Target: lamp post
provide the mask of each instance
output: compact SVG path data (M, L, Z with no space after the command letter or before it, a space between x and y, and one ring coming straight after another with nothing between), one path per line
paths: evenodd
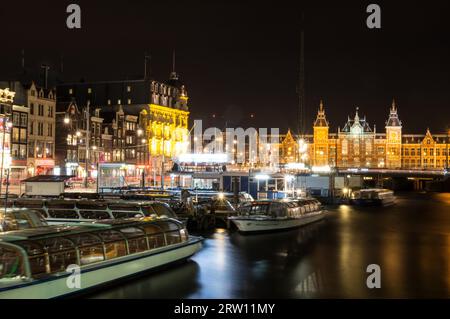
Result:
M86 108L86 143L85 166L86 168L84 185L87 190L88 187L88 175L89 169L88 171L89 160L90 152L89 154L90 148L90 103L88 100Z
M163 128L162 143L162 156L161 173L161 189L164 190L164 177L165 173L164 172L165 168L164 163L165 165L165 148L164 133L165 133Z

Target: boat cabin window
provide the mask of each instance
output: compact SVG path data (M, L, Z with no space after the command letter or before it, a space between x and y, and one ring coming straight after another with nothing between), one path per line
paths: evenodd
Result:
M43 201L41 200L17 200L16 202L15 200L14 206L20 208L43 208Z
M31 241L27 241L17 242L17 244L23 248L26 252L28 256L29 264L31 273L33 277L39 277L48 273L49 273L49 269L47 268L46 257L46 252L44 247L41 243L29 240Z
M124 236L121 232L113 230L108 231L103 231L98 234L102 239L104 243L105 249L105 253L106 259L111 259L127 255L127 251L126 244Z
M80 261L80 265L85 265L105 260L104 259L103 246L101 239L93 234L89 233L82 234L74 235L67 237L73 241L75 245L79 247Z
M51 201L47 201L45 205L49 208L66 209L75 209L75 203L74 201L60 200L55 200Z
M53 273L65 271L69 265L78 264L78 260L76 251L75 246L73 242L65 238L59 237L55 238L50 238L42 241L41 243L47 251L49 260L49 272Z
M94 201L79 201L81 202L77 202L76 206L80 209L93 210L106 210L107 208L107 203Z
M212 208L213 208L218 211L234 211L234 209L230 202L226 200L217 200L212 203Z
M96 211L84 210L80 210L80 214L82 219L86 219L101 220L110 219L112 218L108 212L106 211Z
M250 204L243 204L239 209L239 211L241 214L248 215L250 212L252 208L252 205Z
M129 251L130 254L132 254L148 250L147 241L146 239L144 230L136 227L128 227L120 229L119 230L127 239Z
M266 204L256 204L252 205L251 209L249 212L250 215L267 215L268 211L270 205L268 203Z
M142 205L141 208L141 210L144 215L144 216L148 216L155 215L156 214L151 205Z
M13 278L26 275L25 271L23 255L17 247L6 245L0 243L0 282L5 279Z
M158 225L154 224L150 224L142 226L147 235L150 249L152 249L162 247L166 245L166 243L165 236L163 231Z
M47 212L45 211L47 210L41 209L32 209L35 211L39 213L44 218L48 218L49 216Z
M55 209L49 209L48 212L51 218L70 219L79 219L79 217L78 213L74 210L69 210L63 209L59 210Z
M109 209L115 211L115 210L120 211L140 211L140 209L139 205L135 204L137 205L122 203L123 204L117 203L113 203L115 204L109 204Z
M157 223L165 233L166 237L166 241L168 245L179 243L181 242L180 228L179 225L174 222L165 222L163 223Z
M152 206L154 210L159 217L176 218L176 216L172 210L165 204L161 203L153 203Z
M121 211L113 211L112 214L115 219L133 218L145 217L139 212Z
M285 206L281 203L274 202L269 206L271 206L270 209L271 215L274 217L286 217L285 208Z
M13 231L26 229L39 227L46 226L47 222L43 218L38 212L30 211L26 210L24 211L11 211L6 213L2 229L5 231Z

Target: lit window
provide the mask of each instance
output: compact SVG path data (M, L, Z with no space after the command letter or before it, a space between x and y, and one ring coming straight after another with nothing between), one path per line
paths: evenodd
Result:
M128 103L130 106L131 102L131 99L128 99Z
M90 88L88 88L88 94L91 94L92 93L92 89Z
M131 86L127 86L127 92L131 92Z
M117 104L120 105L121 104L121 100L119 98Z
M71 87L69 90L69 94L72 95L73 94L73 90Z

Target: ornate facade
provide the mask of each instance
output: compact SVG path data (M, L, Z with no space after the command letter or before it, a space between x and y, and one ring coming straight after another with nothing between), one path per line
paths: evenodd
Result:
M352 118L348 117L347 121L341 130L339 127L336 134L330 133L330 129L323 104L321 100L316 119L313 125L313 135L307 135L302 138L308 145L308 156L304 164L312 166L334 166L351 168L432 169L440 169L449 167L449 132L442 134L432 134L428 129L425 135L415 134L403 134L402 129L402 123L399 118L398 110L394 100L392 103L386 123L384 132L377 132L375 126L370 126L365 117L361 117L357 108L355 114ZM286 153L286 146L294 149L291 142L295 139L290 132L281 141L281 162L293 162L293 156Z

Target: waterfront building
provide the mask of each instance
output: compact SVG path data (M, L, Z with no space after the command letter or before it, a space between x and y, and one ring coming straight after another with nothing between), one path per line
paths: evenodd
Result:
M338 128L337 134L329 133L329 124L326 118L325 109L321 101L316 119L313 126L314 134L303 136L308 144L308 158L305 163L312 166L335 166L353 168L383 168L398 169L402 168L421 169L433 168L437 169L448 167L448 134L432 134L429 129L425 134L403 134L402 129L402 123L399 118L397 106L393 100L385 126L385 132L377 132L375 126L371 127L365 117L361 117L357 108L353 118L348 117L347 121L342 129ZM288 133L281 141L282 145L292 140ZM287 156L282 153L282 157Z
M127 177L132 176L136 182L143 177L152 182L161 181L162 172L173 165L172 159L179 154L186 152L188 145L188 128L189 112L187 91L184 84L180 81L177 73L173 70L167 82L161 82L146 79L132 81L126 80L122 81L62 84L58 86L58 112L60 119L57 124L71 129L61 135L73 137L77 131L80 138L86 134L86 124L79 124L86 121L86 114L83 119L79 117L86 113L86 106L91 104L90 119L91 126L89 148L90 158L89 163L110 163L118 165L109 165L112 171L107 173L118 177L125 168ZM75 144L72 139L70 144L62 136L58 143L58 162L63 166L80 164L78 170L84 171L85 167L80 162L84 162L85 150L84 143L79 138ZM97 171L95 167L88 167L88 171L91 169ZM76 156L74 156L74 146L76 146Z
M1 174L0 183L0 193L1 195L1 190L5 176L6 170L10 168L11 164L11 125L12 127L11 117L13 106L14 99L16 92L10 91L8 87L5 88L0 88L0 176Z
M13 130L14 148L12 151L15 157L11 172L12 176L12 180L19 180L31 176L52 173L55 165L54 159L55 145L55 128L56 93L54 89L47 89L38 85L33 81L1 81L0 87L7 87L15 92L14 104L16 105L13 117L14 125L17 129Z

